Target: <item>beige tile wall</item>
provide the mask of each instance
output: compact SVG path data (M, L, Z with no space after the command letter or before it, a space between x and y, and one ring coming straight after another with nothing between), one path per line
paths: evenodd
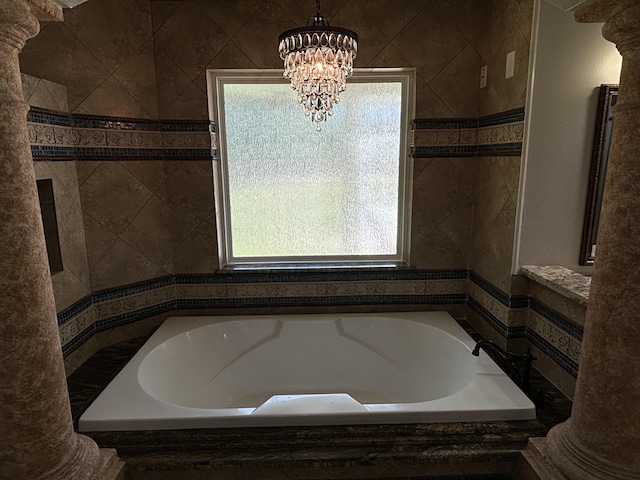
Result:
M21 71L66 86L70 112L152 118L157 116L151 8L148 0L111 0L107 2L91 1L72 9L65 10L63 23L52 22L45 24L38 35L27 43L20 56Z
M45 24L38 36L28 42L20 57L22 72L65 85L68 97L68 106L64 110L74 113L146 118L157 118L158 113L151 8L149 0L112 0L105 2L95 0L65 11L65 22ZM77 162L77 186L82 209L78 221L84 224L87 246L84 261L89 264L90 278L87 283L93 291L166 274L173 269L167 263L172 257L172 248L168 206L164 185L165 177L163 161ZM51 104L44 108L63 110Z
M482 25L487 15L486 2L475 0L441 1L420 0L403 3L401 8L392 0L323 2L322 13L335 25L352 29L358 33L360 41L356 67L416 67L418 75L416 117L477 117L479 104L477 78L479 74ZM157 0L151 2L153 23L159 115L163 118L207 118L205 70L216 68L282 68L276 47L278 36L284 30L305 24L308 17L314 14L314 2L285 0L245 1L215 0L206 2Z
M471 251L470 269L507 293L511 293L511 277L512 257L520 166L520 156L501 157L494 156L477 158L474 196L473 243ZM479 116L489 115L525 106L528 76L529 51L533 10L533 0L489 0L487 4L489 11L486 28L477 43L482 65L488 65L487 88L480 90L479 103ZM514 76L505 80L506 53L516 50Z
M479 157L477 161L474 197L473 239L470 268L480 276L505 292L511 292L511 272L516 210L520 167L520 157Z
M75 162L36 162L34 166L37 179L52 179L60 246L64 270L53 275L52 280L57 311L60 311L91 293L91 286L84 229L76 168ZM22 74L23 91L25 100L30 106L66 112L68 108L67 92L65 86L57 83L28 75Z
M66 86L70 112L156 118L207 119L205 72L207 68L280 68L276 39L283 30L304 24L314 12L314 3L289 0L214 0L204 1L93 0L66 12L65 23L45 25L41 33L27 44L21 56L21 70ZM522 105L526 86L526 57L532 0L416 0L399 4L391 0L328 0L321 5L332 24L353 29L361 36L356 67L417 67L417 117L474 117ZM92 291L175 272L212 272L217 266L211 167L210 162L78 162L77 171ZM504 176L505 164L520 165L511 158L416 159L415 163L412 235L412 264L418 268L471 268L501 288L507 283L516 196L502 194L517 189L517 175ZM502 81L489 75L489 88L480 92L478 82L480 64L489 63L491 73L502 62L505 51L517 50L515 79Z
M533 12L533 0L487 0L487 7L490 12L487 19L486 28L476 45L481 58L481 64L488 66L487 88L480 90L479 109L479 116L489 115L525 106L529 64L529 52ZM506 54L515 50L515 63L514 76L505 80Z
M88 254L93 291L168 274L172 268L167 263L171 255L170 213L166 199L164 165L162 161L116 161L92 162L80 161L77 167L79 176Z

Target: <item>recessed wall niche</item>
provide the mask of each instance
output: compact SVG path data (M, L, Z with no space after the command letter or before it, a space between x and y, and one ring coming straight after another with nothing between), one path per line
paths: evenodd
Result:
M56 214L52 179L41 179L37 181L37 187L46 245L50 271L53 274L63 271L63 267Z

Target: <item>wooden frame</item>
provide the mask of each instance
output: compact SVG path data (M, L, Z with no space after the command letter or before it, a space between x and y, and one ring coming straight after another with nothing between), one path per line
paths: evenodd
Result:
M617 102L618 85L611 85L603 84L600 89L597 114L587 196L580 253L579 265L585 266L594 264L600 212L604 187L608 157L613 127L613 108Z

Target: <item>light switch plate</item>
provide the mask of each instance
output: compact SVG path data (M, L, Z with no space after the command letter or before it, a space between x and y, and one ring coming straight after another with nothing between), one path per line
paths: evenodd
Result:
M513 50L506 55L506 62L505 77L506 79L510 78L514 76L515 66L515 50Z

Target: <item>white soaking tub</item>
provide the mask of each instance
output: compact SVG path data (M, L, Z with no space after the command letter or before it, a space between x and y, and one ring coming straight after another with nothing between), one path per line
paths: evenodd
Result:
M478 358L471 354L474 342L449 314L444 312L403 312L399 313L205 317L174 317L166 320L79 419L79 431L145 430L227 427L451 422L466 421L525 420L536 418L534 405L483 351Z

